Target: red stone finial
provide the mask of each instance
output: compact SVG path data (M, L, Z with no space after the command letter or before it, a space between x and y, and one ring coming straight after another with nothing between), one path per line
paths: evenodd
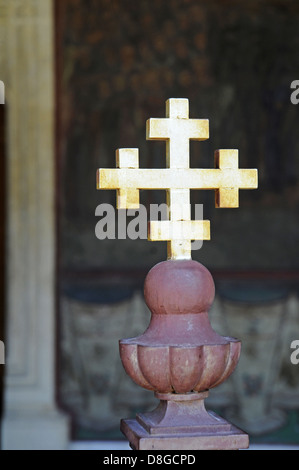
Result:
M185 393L193 391L204 391L224 381L234 369L238 360L240 352L240 342L232 338L222 337L213 330L209 322L208 311L213 301L215 292L213 279L208 270L201 264L192 260L169 260L158 264L151 269L146 278L144 289L145 300L152 314L149 326L141 336L120 341L120 355L126 371L134 381L145 388L164 393Z
M161 401L157 409L151 413L137 416L136 420L122 420L121 430L128 436L132 446L139 449L153 448L158 449L189 449L184 445L196 446L191 448L205 448L207 442L206 432L210 433L211 448L232 448L230 442L234 442L232 446L247 447L248 437L221 418L216 417L205 410L203 401L208 395L208 390L222 383L233 371L239 359L241 342L233 338L221 336L212 329L208 316L208 311L213 301L215 293L213 278L207 269L201 264L192 260L169 260L155 265L147 275L144 287L145 300L151 312L151 318L148 328L141 336L120 340L120 355L126 372L137 384L147 389L155 391L156 395ZM223 437L220 445L219 431ZM219 437L213 440L213 433ZM174 448L173 436L176 436Z

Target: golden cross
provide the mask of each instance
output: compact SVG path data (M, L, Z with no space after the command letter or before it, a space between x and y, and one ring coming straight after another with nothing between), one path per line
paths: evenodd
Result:
M215 152L215 169L191 169L189 163L190 157L189 140L205 140L209 138L209 121L205 119L189 119L189 99L169 99L166 103L166 118L150 118L146 124L146 138L150 140L166 140L166 169L140 169L138 149L133 148L116 150L116 169L98 169L97 174L97 189L117 189L117 209L134 209L139 208L139 189L166 189L167 202L169 209L169 220L153 221L149 223L148 239L154 241L167 240L167 253L168 259L191 259L191 240L210 240L210 222L206 220L191 220L190 189L215 189L215 207L230 208L239 206L239 189L257 189L257 169L238 169L238 150L232 149L223 149Z

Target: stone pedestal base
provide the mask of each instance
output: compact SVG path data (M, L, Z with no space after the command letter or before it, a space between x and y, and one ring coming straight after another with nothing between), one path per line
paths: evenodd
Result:
M208 392L200 393L176 394L163 394L155 393L156 397L160 399L160 403L156 409L149 413L136 415L136 419L121 420L121 430L128 440L132 449L137 450L235 450L249 447L249 440L248 435L222 418L211 412L206 411L204 404L204 399L208 396Z

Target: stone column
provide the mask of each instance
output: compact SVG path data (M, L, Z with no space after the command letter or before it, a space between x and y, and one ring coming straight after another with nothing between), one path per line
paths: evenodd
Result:
M7 449L63 449L68 445L68 420L57 410L55 402L55 298L54 291L55 257L54 166L54 104L53 5L51 0L0 0L0 77L5 86L8 122L7 127L7 260L6 359L5 372L4 413L2 425L2 448Z

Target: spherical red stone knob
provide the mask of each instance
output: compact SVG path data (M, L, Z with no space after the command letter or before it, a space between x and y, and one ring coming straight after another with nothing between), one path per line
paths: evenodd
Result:
M153 314L165 314L169 315L174 314L199 313L208 311L213 302L215 294L215 288L213 279L209 271L201 264L192 260L168 260L155 265L149 272L146 278L144 288L144 294L146 303Z

